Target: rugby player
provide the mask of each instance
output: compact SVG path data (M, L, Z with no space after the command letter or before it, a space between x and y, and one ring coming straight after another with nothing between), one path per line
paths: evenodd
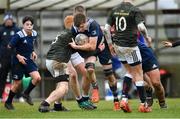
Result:
M120 58L120 59L124 66L129 72L126 74L125 78L129 78L123 81L130 80L129 77L133 78L139 95L140 101L141 101L139 106L138 109L139 112L150 112L152 111L150 107L148 107L146 100L146 95L144 85L143 76L142 63L142 59L139 48L138 49L137 36L137 32L140 31L144 36L149 46L150 44L151 40L149 36L148 35L147 30L144 24L144 20L143 15L139 9L133 5L133 0L123 0L121 4L114 8L110 13L108 17L107 23L105 26L105 28L107 32L108 38L108 42L109 46L112 46L111 39L111 35L110 31L111 27L115 26L115 33L113 39L113 46L115 51ZM129 108L128 97L125 97L127 95L123 94L128 92L122 92L124 97L123 96L122 99L120 103L121 109L125 112L131 112L131 109ZM126 88L126 85L123 85L123 88Z
M13 80L14 80L8 97L6 101L4 106L9 110L14 110L14 106L12 105L12 101L17 92L21 85L21 81L23 77L24 74L29 75L30 75L32 79L29 85L25 90L22 95L23 97L29 105L33 105L32 98L30 97L30 93L41 80L41 77L38 71L37 65L35 64L34 60L38 59L37 58L37 56L35 52L34 53L34 48L33 46L35 41L37 37L37 32L34 30L33 29L34 22L33 17L29 16L25 16L22 21L23 25L23 29L15 34L15 35L11 40L8 45L9 48L15 48L16 52L13 57L13 73L12 71L13 76Z

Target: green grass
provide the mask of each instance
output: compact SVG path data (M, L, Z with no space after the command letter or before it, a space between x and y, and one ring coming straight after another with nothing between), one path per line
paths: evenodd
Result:
M97 110L90 111L82 110L79 108L78 107L76 101L63 101L63 105L72 110L69 112L56 112L42 113L38 112L38 107L40 103L41 102L35 102L35 105L33 106L29 106L28 104L24 103L14 103L14 105L16 109L12 111L6 110L3 103L0 103L0 118L64 118L62 119L69 118L84 118L82 119L91 118L109 118L107 119L114 118L180 118L180 99L176 98L177 99L167 99L168 109L159 109L159 107L158 102L157 104L155 99L153 107L153 112L149 113L141 113L137 111L138 106L139 102L138 100L130 100L130 104L132 108L133 112L131 113L125 113L122 111L115 112L111 109L113 109L113 105L112 101L101 101L97 104L98 108Z

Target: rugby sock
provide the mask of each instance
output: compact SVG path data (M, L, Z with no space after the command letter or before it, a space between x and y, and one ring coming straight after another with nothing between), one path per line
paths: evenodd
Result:
M50 106L50 104L46 101L44 100L41 104L41 105L46 106Z
M54 108L57 109L61 109L62 107L62 103L57 103L59 104L54 103Z
M81 99L77 99L75 100L79 103L83 102L83 98L79 98Z
M6 103L12 103L13 97L17 94L15 93L10 90L9 96L8 97L6 101Z
M113 85L115 86L110 86L110 88L114 97L114 102L120 101L118 99L118 98L117 85Z
M90 83L92 84L93 89L98 89L98 84L99 83L95 82Z
M138 92L141 103L145 103L146 99L145 87L144 86L144 81L136 81L135 83L137 88L137 92Z
M29 85L25 91L24 90L24 94L29 95L29 93L36 87L34 86L36 85L32 84L32 80L29 84Z
M149 88L146 88L146 93L147 97L152 97L153 89L151 87L147 87Z
M84 101L88 101L89 99L89 95L83 95L82 98Z
M123 84L122 95L124 98L128 98L128 93L131 88L132 83L132 79L131 76L125 76L124 79Z

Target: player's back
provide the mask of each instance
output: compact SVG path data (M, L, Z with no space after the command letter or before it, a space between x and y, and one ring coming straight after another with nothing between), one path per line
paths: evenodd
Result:
M69 61L72 51L71 47L69 45L70 42L72 42L72 37L73 39L72 32L71 34L70 30L65 30L63 31L59 34L58 34L56 38L52 43L50 48L47 54L47 59L57 60L61 62L65 62L67 63Z
M113 41L118 45L125 47L130 47L137 46L137 24L143 21L143 16L140 11L140 10L130 3L128 2L122 2L120 5L113 9L111 14L109 18L108 17L108 22L111 26L114 25L115 27L115 33Z

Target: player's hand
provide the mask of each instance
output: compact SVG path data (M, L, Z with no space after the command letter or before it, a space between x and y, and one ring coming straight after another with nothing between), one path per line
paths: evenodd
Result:
M168 41L163 41L163 45L166 47L172 47L172 43Z
M36 60L37 58L37 54L34 52L32 52L31 60L32 58L32 60Z
M116 54L114 48L112 44L109 44L109 49L112 56L116 56Z
M18 54L16 56L19 62L23 64L23 65L27 65L26 64L25 60L27 60L25 57Z
M68 44L74 49L77 49L77 46L73 38L72 37L72 42Z
M104 43L100 43L98 47L100 50L101 51L103 51L105 48L105 44Z

